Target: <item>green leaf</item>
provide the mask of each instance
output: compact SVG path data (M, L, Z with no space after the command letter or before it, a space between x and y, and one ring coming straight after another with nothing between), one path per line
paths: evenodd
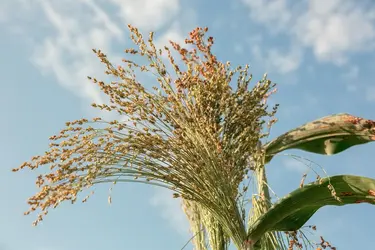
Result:
M305 124L278 137L265 145L266 157L266 161L269 162L275 154L288 149L299 149L319 154L332 155L343 151L355 145L363 144L375 140L375 121L365 119L353 116L349 114L342 113L328 116L322 118Z
M365 177L349 175L341 175L322 179L319 181L311 183L294 191L274 204L266 213L259 217L249 229L248 234L248 238L255 242L259 240L262 235L269 231L294 231L300 229L311 217L318 209L324 206L331 205L340 206L348 204L355 204L365 202L371 204L375 204L375 179ZM334 197L333 192L337 192ZM333 186L334 190L329 188Z

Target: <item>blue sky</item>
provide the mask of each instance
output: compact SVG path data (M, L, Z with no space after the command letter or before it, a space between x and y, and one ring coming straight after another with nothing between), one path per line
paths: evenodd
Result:
M36 192L34 181L36 173L25 171L15 174L9 171L31 157L47 150L49 137L63 128L66 121L98 114L89 104L102 101L106 98L86 78L87 74L103 79L103 68L91 51L92 48L101 48L115 62L121 58L123 49L130 45L126 25L129 23L140 28L142 32L156 31L157 44L165 45L169 38L180 43L195 26L208 26L216 41L214 49L221 60L230 61L235 65L248 63L256 81L267 71L270 79L278 83L278 92L271 100L280 104L277 123L271 133L271 138L308 121L330 114L344 112L374 120L375 89L374 74L375 44L375 5L372 1L338 0L304 1L282 0L184 1L178 0L0 0L0 7L0 64L0 113L3 120L0 124L0 148L2 163L0 189L3 204L0 208L0 250L68 250L136 249L143 250L180 249L190 237L187 221L181 211L178 200L173 200L168 191L137 184L117 185L113 191L113 205L107 204L108 186L97 187L95 195L85 204L65 204L49 214L43 223L34 229L31 225L35 215L22 216L27 209L26 199ZM327 207L318 211L308 224L317 224L320 233L340 249L368 249L373 240L374 207L365 204L340 207ZM342 174L366 175L375 178L373 159L375 144L367 144L350 149L339 155L324 157L297 151L286 152L311 159L325 169L329 175ZM287 155L276 157L268 167L270 185L280 197L297 188L306 166Z

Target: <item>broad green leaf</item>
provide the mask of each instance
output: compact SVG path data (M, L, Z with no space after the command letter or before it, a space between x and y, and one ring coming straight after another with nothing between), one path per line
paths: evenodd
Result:
M264 146L266 151L267 158L267 162L271 160L274 155L282 151L289 149L299 149L315 153L329 155L335 154L343 151L352 146L369 142L375 140L375 121L365 119L353 116L349 114L342 113L328 116L322 118L305 124L280 136L268 143Z
M375 179L364 177L349 175L341 175L322 179L319 181L311 183L294 191L283 198L273 205L268 212L259 217L249 229L248 234L248 239L257 242L263 234L269 231L294 231L300 229L319 208L328 205L342 206L348 204L366 203L375 204ZM334 191L328 188L333 185ZM335 197L331 192L336 192Z

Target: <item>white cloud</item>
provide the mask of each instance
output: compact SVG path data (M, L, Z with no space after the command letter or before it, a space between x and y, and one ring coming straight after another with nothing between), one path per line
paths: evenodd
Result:
M86 79L86 75L94 76L104 80L105 76L103 72L105 68L99 61L91 50L93 48L101 49L104 52L109 55L112 62L111 49L115 41L123 41L126 25L119 26L109 14L100 6L98 1L92 0L69 1L64 3L56 1L38 0L39 6L45 16L45 21L41 22L47 24L47 28L53 28L53 32L49 33L44 37L43 41L36 46L32 61L44 74L52 74L58 81L63 86L71 91L78 96L92 102L103 103L105 99L99 88ZM167 1L160 0L126 1L122 1L112 0L112 6L116 7L117 12L125 22L129 22L140 28L157 29L165 24L179 11L179 0ZM183 41L179 25L175 24L163 34L159 42L163 42L167 39L177 40L177 42ZM120 62L120 57L115 57L116 61ZM81 11L85 8L85 12Z
M169 222L172 228L173 228L183 236L189 235L189 223L185 215L182 210L181 203L181 199L176 199L172 198L172 192L167 189L162 189L158 188L160 189L156 189L155 195L151 198L150 204L158 208L162 211L162 217Z
M152 30L159 29L169 21L173 19L178 13L180 9L180 5L179 0L136 0L138 1L130 0L111 0L109 1L115 4L119 7L119 15L123 20L124 22L129 23L139 28L151 29Z
M374 20L372 13L366 10L365 7L353 2L344 2L335 0L323 1L316 0L311 1L307 12L300 16L295 27L295 35L300 42L304 45L312 48L316 57L320 60L333 62L337 64L343 64L347 62L349 53L369 50L374 48L375 35Z
M299 66L301 62L302 54L300 50L297 49L296 50L294 46L289 52L283 53L276 49L271 49L268 51L267 60L268 64L272 67L278 72L282 74L288 73L293 71L297 69Z
M1 1L0 2L0 24L3 22L7 22L8 26L11 20L16 19L20 19L24 18L27 11L31 10L32 8L32 3L28 0L3 0ZM17 11L14 10L16 9Z
M167 28L156 41L161 47L168 43L169 38L180 43L184 41L181 25L188 26L195 21L195 12L189 8L183 10L177 19L177 15L180 11L180 0L153 0L127 1L113 0L109 1L95 0L67 0L63 2L59 1L35 0L33 4L28 4L27 0L7 0L0 3L0 9L5 12L16 12L14 16L2 15L0 22L5 22L14 29L19 23L23 23L23 27L19 26L20 33L24 33L25 41L31 37L35 51L31 57L32 62L44 75L50 75L57 79L58 83L79 97L90 102L104 103L106 99L97 86L87 80L86 76L93 76L105 81L107 77L104 73L105 67L90 49L95 48L100 49L107 54L112 62L120 63L121 57L112 55L114 42L123 42L126 37L126 24L130 23L139 28L156 31L161 28ZM31 20L37 24L32 26L32 31L28 28ZM112 13L107 10L113 8ZM119 21L124 24L119 25Z
M264 24L268 26L271 26L269 30L271 32L277 32L284 29L288 26L292 18L293 17L288 5L288 1L286 0L241 0L249 9L249 15L252 20L256 22Z
M342 65L347 63L351 53L358 52L362 52L374 49L375 39L375 26L374 19L375 7L365 5L355 1L321 0L314 0L306 2L297 2L290 0L241 0L248 7L250 16L253 21L266 26L269 33L281 32L289 36L292 45L304 48L311 48L317 60L331 62L337 65ZM285 68L293 70L298 68L299 62ZM292 57L294 52L292 49L289 56Z
M169 42L170 40L177 43L181 45L184 45L185 43L185 36L182 31L180 22L175 21L177 22L173 22L172 24L167 31L166 31L160 36L158 36L155 42L155 46L158 48L162 48L167 45L169 47L171 47Z
M5 4L1 3L0 4L0 23L4 23L3 22L5 23L8 19L9 18L8 15L9 14L6 8Z
M260 46L258 42L254 41L256 42L252 46L252 52L253 56L256 61L261 61L266 68L266 72L274 72L278 73L283 74L289 73L294 71L298 68L301 63L302 59L302 50L295 46L291 46L290 51L285 52L275 48L270 48L264 49L266 48Z
M112 21L109 17L107 13L91 0L80 0L85 3L86 3L86 5L90 7L93 12L95 13L94 20L99 23L103 23L104 25L110 32L118 37L120 37L123 35L122 31L117 24Z
M126 24L130 23L142 29L157 30L165 26L170 26L171 21L176 17L180 10L180 0L142 0L138 1L124 0L116 0L106 1L100 0L58 1L36 0L31 4L26 0L8 0L0 2L0 22L6 22L8 26L16 27L22 20L23 26L23 31L30 34L25 36L31 36L39 41L34 44L35 49L30 61L45 74L49 74L56 78L61 85L80 97L89 101L104 102L104 96L96 86L87 80L86 75L95 76L102 80L104 76L103 72L105 68L91 51L92 48L97 48L108 54L113 62L112 50L114 42L123 41L126 36L123 31L127 31ZM180 27L172 26L163 37L181 41ZM31 20L37 21L31 33L27 27ZM113 8L115 15L107 10ZM10 16L4 13L15 13Z
M40 0L38 2L48 24L52 27L54 32L48 35L43 39L42 43L36 46L32 59L33 63L44 73L54 75L60 84L71 91L78 96L91 102L104 103L103 95L97 86L89 81L85 76L104 76L104 67L91 50L93 48L101 49L106 52L110 52L110 46L112 41L122 39L122 31L94 1L90 0L84 0L79 2L71 1L70 4ZM85 15L79 13L81 8L86 9L86 13L90 14L91 18L81 18Z

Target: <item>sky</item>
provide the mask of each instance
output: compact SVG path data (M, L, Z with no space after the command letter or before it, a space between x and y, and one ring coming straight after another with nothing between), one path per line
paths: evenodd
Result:
M1 187L2 205L0 209L0 250L100 250L104 249L155 250L180 250L190 238L188 223L181 210L179 200L172 199L169 191L140 184L119 184L112 190L112 205L107 204L108 186L97 186L95 195L86 203L64 204L50 213L39 226L31 227L36 215L23 216L28 207L26 200L37 191L34 183L37 173L29 171L14 173L9 171L37 154L41 154L48 149L48 137L62 130L66 121L97 115L97 111L90 107L91 102L105 102L105 96L86 79L88 75L104 79L104 68L92 52L92 48L102 49L115 62L119 62L125 48L129 46L127 23L136 26L145 34L154 30L157 45L166 45L169 39L180 43L196 26L209 27L209 35L215 38L214 52L221 61L231 61L233 65L249 64L255 80L260 80L266 71L270 79L278 84L278 92L272 96L272 103L279 103L278 122L271 131L271 139L286 131L323 116L343 112L374 120L375 90L375 65L375 3L370 0L318 0L304 1L282 0L208 0L204 1L188 0L0 0L0 113L2 120L0 125ZM373 158L375 143L352 148L338 155L324 156L293 150L274 158L273 162L267 166L270 185L279 198L298 188L303 173L309 169L290 155L294 154L309 159L318 164L313 169L322 172L321 167L330 175L347 174L375 177ZM306 224L315 224L318 228L317 235L322 235L340 250L369 249L374 241L372 232L375 221L375 208L367 204L339 207L324 207ZM308 177L315 178L310 169Z

